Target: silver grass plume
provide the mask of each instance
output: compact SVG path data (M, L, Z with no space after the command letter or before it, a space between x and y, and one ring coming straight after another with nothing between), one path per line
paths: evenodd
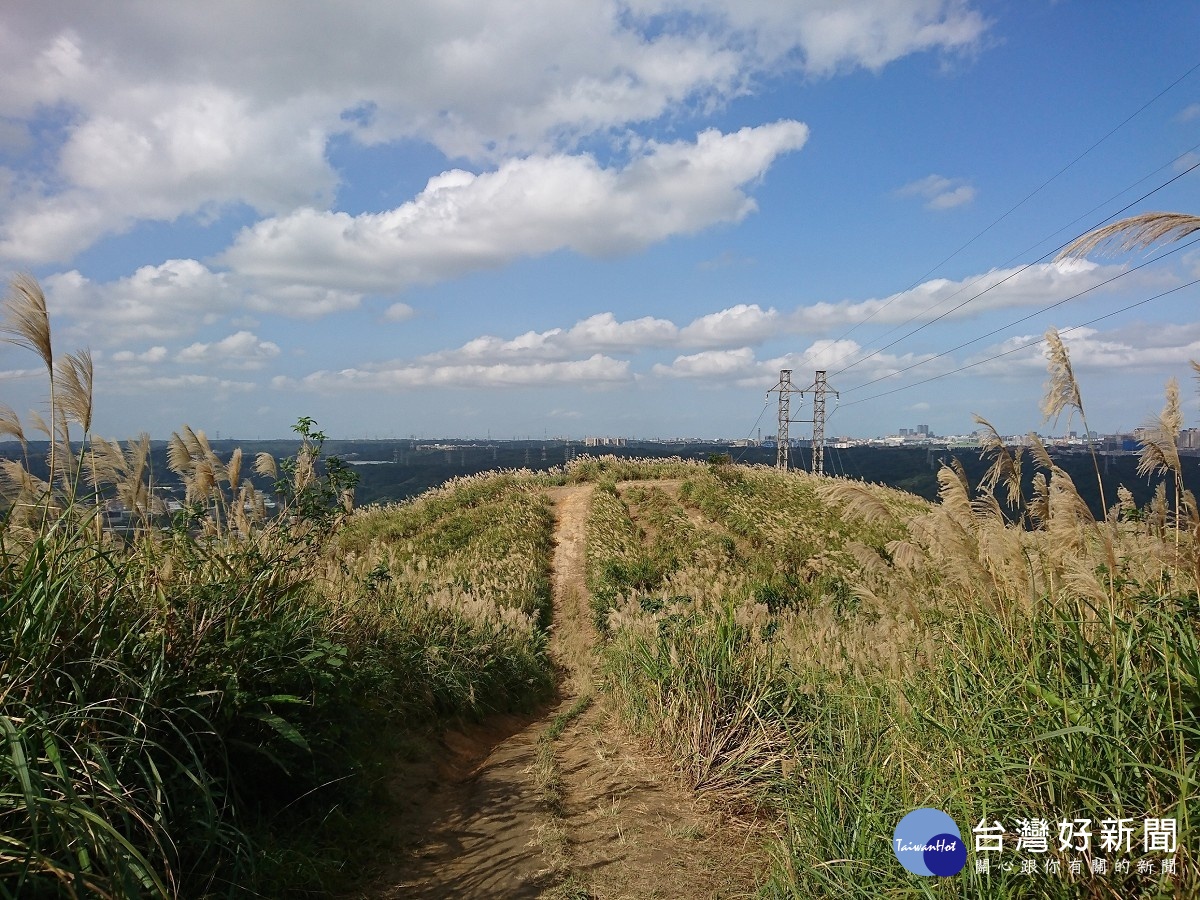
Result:
M1097 455L1090 438L1091 434L1082 402L1079 386L1073 372L1068 352L1056 329L1050 328L1046 333L1049 379L1045 386L1046 393L1042 403L1044 422L1053 419L1055 424L1066 407L1072 407L1079 412L1084 431L1088 438L1088 446L1097 481L1101 508L1105 515L1107 511L1104 487Z
M180 438L186 449L190 460L194 463L203 459L205 455L205 446L200 441L196 432L188 425L184 425L180 434Z
M990 492L984 492L971 501L971 507L973 516L978 523L991 522L1003 526L1004 522L1003 514L998 501L994 494Z
M1044 387L1045 393L1041 406L1044 421L1057 420L1065 409L1071 406L1083 414L1081 397L1077 381L1074 376L1068 352L1056 328L1049 328L1045 334L1047 346L1048 369L1050 376Z
M100 437L92 437L89 443L90 453L86 464L91 486L96 489L108 484L117 484L123 480L126 467L126 460L120 445Z
M85 349L67 355L58 367L58 376L60 391L59 402L63 413L81 426L85 434L90 431L93 409L94 364L90 352Z
M888 523L893 517L887 506L880 498L877 491L868 485L859 482L838 480L829 480L818 486L818 493L825 502L841 508L843 513L863 519L870 523Z
M1079 493L1072 479L1066 471L1057 466L1051 471L1050 484L1051 502L1049 523L1052 531L1057 527L1074 529L1084 523L1093 523L1095 519L1090 509Z
M1056 261L1074 257L1082 257L1102 246L1105 253L1123 252L1146 248L1158 243L1178 241L1200 229L1200 216L1179 213L1149 212L1133 216L1099 228L1079 237L1063 248L1056 257Z
M1020 505L1021 497L1021 481L1023 452L1019 447L1015 455L1011 452L992 424L982 416L974 415L974 421L984 427L986 433L981 446L981 458L992 455L993 461L980 483L980 490L992 495L998 485L1003 484L1006 491L1006 498L1009 508L1014 509Z
M1159 534L1165 533L1168 517L1168 509L1166 495L1166 483L1161 481L1157 485L1155 492L1148 509L1148 520L1153 530Z
M54 375L54 366L50 327L45 296L39 284L32 276L22 273L13 277L4 305L4 321L0 331L13 336L5 339L34 352L42 359L52 379Z
M1166 387L1166 403L1161 413L1147 425L1140 440L1141 449L1137 471L1139 476L1173 473L1178 477L1181 472L1181 463L1176 439L1183 425L1178 380L1170 378Z
M149 492L146 475L149 468L150 454L150 439L148 433L142 432L137 439L126 442L124 479L118 484L119 494L130 512L145 516L151 509Z
M168 443L168 449L167 460L169 469L179 475L184 475L190 471L193 459L187 444L179 433L173 433Z
M243 450L238 446L232 453L229 461L226 466L231 491L237 491L240 483Z
M1031 432L1028 436L1031 448L1031 453L1036 463L1040 468L1049 470L1055 466L1045 446L1041 440L1036 434Z
M893 566L912 571L924 562L925 552L918 544L905 540L896 540L888 542L886 548L891 557Z
M23 455L28 458L28 445L20 419L12 408L5 404L0 403L0 435L6 435L16 438L21 444Z
M278 480L278 471L275 458L269 453L265 452L261 452L256 455L254 465L254 471L260 476L274 480Z
M1180 502L1183 509L1187 514L1192 525L1193 529L1200 527L1200 509L1197 505L1197 500L1193 492L1189 489L1186 489L1181 492Z
M937 477L939 484L939 496L943 508L949 515L952 520L962 527L967 527L973 523L974 516L971 505L969 484L965 472L957 459L952 459L950 466L943 465L939 471Z
M1028 508L1030 519L1037 528L1044 529L1048 526L1050 518L1050 495L1049 484L1045 471L1039 471L1034 476L1032 486L1032 495Z
M53 410L56 427L56 438L51 444L51 451L48 461L51 471L54 471L54 458L56 453L61 459L71 459L73 455L73 449L70 438L69 421L66 411L61 401L61 391L60 394L60 402ZM64 469L58 476L63 489L69 493L71 489L70 479L72 474Z
M9 523L31 526L36 522L38 510L44 511L50 497L50 485L28 472L19 460L1 459L0 464L0 495L11 501L11 509L9 513Z
M15 501L19 499L31 501L46 486L44 482L34 476L17 460L0 459L0 495L4 496Z
M1137 509L1132 492L1127 489L1124 485L1119 485L1117 490L1118 504L1117 508L1122 519L1128 519L1136 513Z
M45 435L48 440L52 440L53 436L50 428L43 417L35 410L29 410L28 417L32 426L35 430Z

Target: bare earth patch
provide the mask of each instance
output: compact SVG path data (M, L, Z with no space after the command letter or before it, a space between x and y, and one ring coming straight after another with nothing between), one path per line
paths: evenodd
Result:
M627 733L600 701L585 707L579 700L595 695L593 652L597 638L591 622L584 576L586 520L594 487L586 485L552 489L557 521L553 579L555 604L550 650L560 670L560 701L533 717L495 717L476 728L443 735L435 759L400 765L391 788L399 806L393 832L398 854L371 888L358 896L369 898L595 898L601 900L728 898L750 896L763 866L762 846L766 835L755 825L732 820L681 785L668 766Z

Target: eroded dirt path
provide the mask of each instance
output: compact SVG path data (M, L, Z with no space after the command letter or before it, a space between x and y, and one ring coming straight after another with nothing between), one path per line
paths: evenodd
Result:
M534 717L495 717L477 728L443 735L436 758L403 765L392 789L401 808L396 827L397 856L375 887L359 896L373 898L543 898L614 900L727 898L751 896L761 864L762 832L729 819L678 783L665 762L655 757L622 729L601 701L583 706L595 694L594 649L596 642L585 582L585 532L593 485L557 488L549 492L556 508L556 548L553 567L554 618L550 648L560 672L560 700ZM555 739L548 730L571 711L578 712Z

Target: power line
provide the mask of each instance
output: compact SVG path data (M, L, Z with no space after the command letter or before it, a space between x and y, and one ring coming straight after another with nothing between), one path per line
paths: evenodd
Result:
M1151 172L1111 196L1107 199L1035 243L1010 257L999 265L1001 269L1035 249L1040 245L1056 237L1088 216L1104 207L1168 167L1188 158L1191 154L1200 149L1199 142ZM933 309L946 303L983 281L986 276L981 275L970 282L962 285L947 297L924 308L882 334L878 339L882 340L902 329ZM1091 228L1100 227L1137 204L1142 202L1196 168L1197 165L1193 165L1115 212L1110 214ZM1061 244L1052 251L1013 272L1010 277L1015 277L1043 260L1052 253L1056 252L1068 244ZM891 297L884 306L914 289L916 285ZM882 306L857 324L863 324L884 308ZM840 374L858 363L854 363L834 374ZM843 353L838 359L844 359L848 354ZM882 352L893 344L874 352Z
M747 438L748 441L752 439L753 435L768 407L770 398L768 392L767 397L764 403L763 407L754 423L750 429ZM741 452L735 461L740 463L746 452L749 448L749 445L743 447Z
M1200 242L1200 237L1177 246L1147 261L1070 296L1038 309L1020 318L939 353L921 360L906 367L847 389L844 393L851 393L865 387L907 372L950 354L1036 317L1144 268ZM950 310L938 319L949 314ZM934 318L930 324L939 320Z
M835 443L831 449L832 449L837 459L842 471L843 477L852 477L849 472L846 462L848 460L858 474L858 480L866 480L852 453L847 448L847 452L844 457L838 452L838 448ZM827 417L827 422L832 419L837 412L841 405L840 398L835 403L834 407L829 413Z
M958 303L921 325L833 373L836 376L844 373L927 328L961 308L1028 270L1069 245L1072 241L1067 241L1033 261L1020 267L976 294ZM1128 204L1093 227L1098 227L1108 221L1133 207L1155 193L1200 167L1200 162L1196 162L1167 181ZM947 301L942 300L909 318L904 324L907 324ZM955 296L966 288L962 288L951 297ZM1095 229L1091 228L1083 233Z
M1169 85L1149 100L1057 172L1028 194L1007 211L930 270L918 282L922 281L951 259L957 255L1035 196L1138 116L1181 82L1200 68L1200 62L1190 68Z
M864 318L855 323L839 337L835 339L834 344L846 338L862 325L869 321L906 293L918 286L944 265L1030 200L1116 133L1122 129L1153 104L1200 68L1198 62L1177 78L1170 84L1111 129L1099 139L993 221L919 278L906 290L895 294ZM834 376L840 375L930 326L1011 279L1043 261L1066 246L1068 242L1060 245L1032 262L1019 268L1004 278L919 326L888 344L874 350L869 354L834 372ZM919 362L900 371L907 371L947 355L997 333L1057 307L1116 279L1144 267L1148 262L1134 268L1065 299L1050 305L1016 321L951 349ZM1185 157L1187 153L1193 151L1187 151L1170 162L1160 167L1148 175L1143 177L1098 206L1078 217L1049 236L1034 244L1034 247L1046 240L1054 237L1092 212L1135 187L1167 166ZM1199 161L1104 219L1098 224L1102 225L1176 181L1200 166ZM962 286L950 296L928 307L885 333L885 337L904 327L923 315L943 304L982 280L982 276L969 285ZM851 405L891 394L901 390L927 383L938 378L974 367L990 360L987 360L910 385L857 401L852 401L845 405ZM1099 321L1142 304L1139 302L1109 315L1096 318L1092 322ZM812 357L816 351L815 347L805 354L797 365L802 365ZM850 391L857 390L884 379L877 378L854 387ZM751 429L751 435L765 412L765 403L755 424ZM1157 261L1169 254L1163 254L1152 261ZM998 355L994 359L1016 350L1012 350ZM1157 296L1164 296L1177 288ZM739 460L744 456L745 450L739 456ZM896 373L891 373L888 377L893 377Z
M918 286L947 263L1061 176L1170 91L1200 68L1200 62L1190 68L1099 139L992 222L921 276L906 289L894 295L863 319L855 323L840 336L835 339L835 343L846 338L862 325L869 321L906 293ZM814 351L810 351L795 365L802 366L812 357ZM847 370L843 369L833 373L834 377ZM1144 196L1134 203L1146 198Z
M871 401L923 385L981 366L1017 352L1045 343L1045 336L1010 349L998 353L985 359L970 363L953 370L881 393L851 401L840 405L850 406ZM1060 335L1067 334L1113 317L1181 290L1200 284L1200 279L1196 279L1090 320L1059 331Z

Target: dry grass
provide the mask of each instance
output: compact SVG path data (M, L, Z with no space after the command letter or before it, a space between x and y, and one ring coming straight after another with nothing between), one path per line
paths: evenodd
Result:
M1188 214L1159 212L1149 212L1130 217L1094 230L1078 238L1069 244L1057 255L1056 260L1085 256L1098 249L1113 253L1141 249L1163 242L1178 241L1200 229L1200 217Z
M121 444L92 436L93 364L86 350L55 357L43 295L32 278L14 279L4 331L45 361L50 385L49 420L0 407L0 432L21 440L25 459L0 461L0 647L0 897L288 895L291 890L328 893L328 880L369 849L362 830L377 806L367 802L387 736L395 729L531 704L552 679L542 628L548 614L551 515L536 486L507 477L461 481L404 508L364 510L346 527L349 479L336 460L320 455L324 437L307 418L296 424L302 442L295 458L257 458L254 471L272 484L255 487L240 452L218 456L202 431L185 426L170 440L168 464L186 486L185 511L168 524L150 464L147 435ZM49 437L49 479L31 474L26 433L31 429ZM122 500L134 524L121 535L106 522L108 500ZM279 516L264 513L268 492L281 503Z
M629 722L672 759L691 784L733 802L769 802L788 819L773 888L779 896L906 896L911 887L886 850L889 832L902 813L922 805L938 806L969 827L984 811L1001 818L1038 809L1065 816L1174 815L1181 824L1197 820L1199 672L1200 517L1195 499L1182 489L1176 435L1182 422L1178 389L1170 383L1165 405L1143 442L1142 475L1164 478L1147 508L1138 509L1122 488L1112 509L1095 519L1068 475L1033 434L1025 447L1009 447L983 418L992 465L978 487L954 464L939 472L940 502L932 505L880 486L739 467L695 467L676 496L647 486L599 488L589 531L589 578L606 629L605 686ZM1083 414L1084 405L1067 347L1052 332L1046 414ZM1116 879L1113 891L1189 894L1197 885L1190 868L1176 886L1169 877ZM1021 897L1029 886L1004 876L983 882L966 872L963 889ZM1067 882L1045 886L1048 896L1069 896L1079 886Z

